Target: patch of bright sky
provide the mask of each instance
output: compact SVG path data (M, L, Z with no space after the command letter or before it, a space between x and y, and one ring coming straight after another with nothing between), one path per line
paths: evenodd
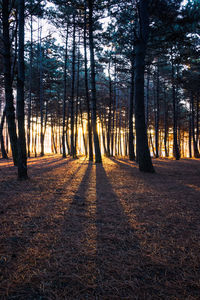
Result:
M46 19L38 19L37 17L33 17L33 42L37 43L39 34L38 31L38 27L41 35L41 38L44 39L49 36L50 37L55 39L55 44L64 46L65 43L64 32L63 28L59 28L57 27L48 20ZM105 16L99 20L102 25L103 29L103 31L106 31L108 25L111 20L110 17ZM25 32L25 40L29 42L31 38L30 33L30 18L29 18L26 23ZM50 3L47 0L46 4L46 8L55 8L56 10L56 6L54 4ZM189 0L183 0L182 2L182 6L186 5L188 1ZM81 51L82 53L82 48Z
M182 5L186 5L188 1L189 0L183 0Z
M63 28L59 29L61 28L56 27L53 23L46 19L42 18L33 17L33 42L37 43L39 36L40 33L41 35L41 39L44 39L49 36L50 37L55 39L56 40L56 44L63 45L65 44L64 39L63 32L64 32ZM30 21L30 17L27 23L26 21L25 28L25 39L26 41L30 41L31 40ZM49 8L55 8L55 5L52 4L47 2L46 7Z

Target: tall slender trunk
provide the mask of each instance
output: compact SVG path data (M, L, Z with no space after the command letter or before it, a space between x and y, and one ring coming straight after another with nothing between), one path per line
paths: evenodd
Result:
M115 61L114 81L115 81L114 85L113 94L113 105L112 103L113 107L112 120L112 125L111 140L111 156L115 155L114 154L114 141L115 125L115 112L116 102L115 100L116 96L115 98L116 94L116 63Z
M150 137L149 137L151 148L152 146L153 157L157 156L156 155L154 147L154 145L151 133L150 131Z
M66 143L68 154L70 154L70 147L68 139L68 132L69 118L69 114L68 116L69 111L67 109L67 120L66 129L66 133L65 137L66 139Z
M3 0L2 7L3 29L3 41L4 53L3 57L4 69L4 84L5 88L6 110L6 118L8 126L8 130L10 139L11 146L14 165L17 165L18 157L17 141L17 137L15 119L15 112L13 100L12 78L11 73L11 44L9 32L9 3L7 0Z
M118 99L117 86L115 89L115 116L116 114L115 121L115 155L118 155L119 154L117 145L118 143Z
M36 125L35 134L34 145L34 149L35 157L37 157L37 142L38 128L37 129L38 125L37 127L38 123L38 112L36 107Z
M91 84L92 100L92 124L94 140L95 156L95 162L97 163L101 163L102 161L98 135L97 131L97 127L96 108L96 91L95 72L95 67L94 50L93 31L93 0L88 0L89 14L89 39L90 53L90 57L91 77Z
M151 159L148 145L147 130L145 122L144 96L144 78L145 58L146 46L148 37L149 29L148 4L146 0L140 0L139 3L140 25L139 35L136 40L135 47L135 75L134 79L135 87L135 121L136 131L137 151L139 166L139 171L150 172L154 172L154 170Z
M115 155L114 154L114 138L115 122L115 98L113 95L113 101L112 106L113 104L112 120L112 124L111 137L111 156Z
M105 125L105 119L104 121L105 118L100 116L100 120L102 133L102 138L104 153L107 154L106 140L105 133L105 128L104 123Z
M177 101L176 97L175 82L175 77L174 64L173 57L170 59L172 60L171 64L172 62L171 68L172 66L171 73L172 71L171 77L172 75L172 91L173 109L173 154L176 160L179 160L180 158L180 153L178 145L177 128ZM170 51L172 52L172 50ZM172 57L172 53L171 54Z
M119 126L118 139L119 151L118 151L121 157L122 155L122 140L121 133L121 129L122 125L121 127L122 119L121 121L122 117L121 111L122 109L121 104L121 100L119 97L119 112L120 110L119 119Z
M39 93L40 111L40 138L41 150L40 155L43 156L44 156L44 130L43 126L44 120L43 111L44 107L43 90L43 70L42 57L42 53L41 36L41 30L40 32L39 49L39 84Z
M131 60L131 83L130 92L129 109L129 159L132 161L136 160L135 159L134 142L133 125L133 110L134 92L134 55Z
M8 159L8 156L6 152L4 143L3 130L4 123L6 115L6 110L4 107L3 114L1 119L0 128L0 140L1 146L2 158L7 159Z
M128 154L128 142L129 138L128 125L128 121L127 123L128 119L128 110L127 113L125 125L125 155L127 158ZM133 147L134 145L134 139L133 141Z
M47 126L48 116L48 103L46 100L45 107L45 117L43 129L43 136L45 137L46 130Z
M67 69L68 51L68 31L69 25L67 24L66 42L65 43L65 55L64 68L63 81L64 85L63 98L63 111L62 128L62 152L63 158L66 158L66 154L65 139L65 124L66 106L66 86L67 82L66 81L67 73Z
M193 146L194 156L195 158L199 158L200 156L200 154L198 150L197 143L195 136L195 118L194 103L194 96L192 92L191 93L191 101L192 117L191 115L192 119L191 117L192 124L191 122L192 128L192 134Z
M17 88L17 109L18 131L18 177L21 181L23 178L23 180L28 178L27 171L27 167L26 144L25 134L24 117L24 84L25 80L24 57L24 14L25 4L24 0L18 0L18 7L19 25L19 29L18 34L19 38L18 61L18 65Z
M83 119L82 104L81 99L80 101L80 106L79 104L80 110L80 115L82 130L83 140L85 152L86 157L87 155L87 141L86 136L84 130Z
M168 157L169 155L167 147L168 137L168 105L166 97L166 92L164 92L164 142L165 152L165 156Z
M199 100L199 96L197 96L196 109L196 139L197 147L198 149L199 139L199 106L200 102ZM200 149L199 150L200 152Z
M147 129L148 131L149 121L149 94L150 78L150 72L148 67L147 74L147 81L146 90L145 105L145 121Z
M84 68L85 74L85 90L87 109L87 115L88 121L87 125L88 129L89 150L89 161L93 161L93 154L92 137L91 118L90 106L90 102L88 84L88 78L87 55L87 35L86 37L87 31L87 0L85 0L84 20L84 62L85 70Z
M76 157L74 143L74 99L75 81L75 50L76 46L75 41L76 43L75 38L76 29L75 18L75 12L73 15L73 41L72 58L72 78L71 95L71 153L70 153L73 158L75 158Z
M28 157L30 157L30 145L31 127L31 114L32 96L32 73L33 55L33 31L32 18L32 14L31 12L31 17L30 32L31 36L30 51L30 56L29 73L29 92L28 109L28 119L27 136L27 147ZM32 8L32 1L34 0L31 0L31 10Z
M75 113L76 117L75 128L75 156L77 156L77 152L78 136L78 111L79 95L79 91L80 79L79 75L80 69L80 48L79 50L80 44L80 31L79 34L79 38L77 50L78 50L77 53L77 80L76 97L76 109Z
M31 116L32 120L31 125L31 152L34 153L34 128L33 113L33 108L31 111Z
M110 145L110 139L111 129L111 125L112 109L112 83L110 71L110 60L109 62L109 66L108 70L109 78L109 105L108 122L107 139L107 155L110 156L111 156Z
M156 102L155 119L155 142L156 154L156 158L160 157L159 156L159 123L160 111L159 94L160 89L159 88L160 83L159 78L159 62L157 65L156 82Z
M190 101L190 105L189 118L189 139L188 143L189 149L189 157L192 158L192 114L191 103Z

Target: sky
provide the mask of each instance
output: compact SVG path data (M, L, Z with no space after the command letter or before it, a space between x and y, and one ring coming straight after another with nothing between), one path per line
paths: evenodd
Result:
M56 44L59 44L64 46L65 42L63 37L61 35L61 30L56 27L53 25L48 21L44 19L39 20L39 25L37 18L33 18L33 40L35 43L38 39L38 25L42 31L41 32L41 37L44 38L50 35L54 38L56 39ZM27 41L29 40L30 42L30 19L27 23L26 21L25 40ZM103 21L104 24L109 22L109 18L105 17ZM54 6L52 3L48 3L47 1L47 6L48 8ZM188 1L189 0L183 0L182 5L186 5Z

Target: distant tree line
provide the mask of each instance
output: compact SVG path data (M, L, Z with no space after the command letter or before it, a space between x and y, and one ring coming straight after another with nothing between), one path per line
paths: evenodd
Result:
M101 163L103 154L109 157L124 155L137 162L141 171L154 172L151 157L172 156L177 160L189 153L189 157L199 158L200 144L199 129L200 87L199 55L200 51L200 4L198 0L188 1L184 6L181 0L139 0L135 1L107 0L102 1L94 0L67 1L59 0L44 1L34 0L0 0L0 63L1 67L0 80L0 132L1 154L3 158L7 158L11 148L14 165L18 166L18 178L27 179L27 157L45 154L45 142L47 138L47 130L51 130L51 152L61 153L64 159L68 154L76 159L82 142L82 150L89 160ZM56 30L60 40L56 40L44 25L44 20Z

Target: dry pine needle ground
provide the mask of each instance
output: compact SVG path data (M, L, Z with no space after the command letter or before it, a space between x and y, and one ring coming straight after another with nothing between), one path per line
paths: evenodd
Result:
M103 159L103 166L90 163L84 158L73 160L69 158L64 160L59 156L48 156L43 158L30 158L29 163L29 181L20 182L16 180L16 170L11 161L0 160L0 299L33 299L37 300L54 299L200 299L200 161L186 159L179 161L162 159L154 161L157 174L141 174L136 164L124 159Z

